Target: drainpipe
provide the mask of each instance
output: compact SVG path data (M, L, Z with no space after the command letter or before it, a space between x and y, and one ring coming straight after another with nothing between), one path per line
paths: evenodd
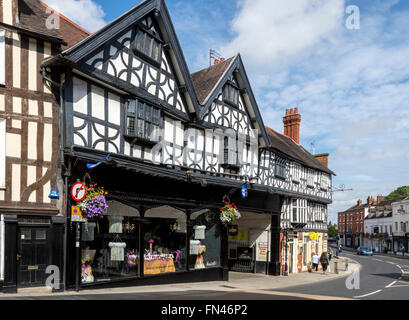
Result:
M63 147L65 144L65 105L64 98L63 83L56 82L47 76L46 68L42 66L41 69L41 74L43 78L46 85L46 81L59 88L60 104L61 108L60 117L60 130L61 139L59 144L60 150L60 167L64 166L64 156ZM64 227L64 234L63 257L63 290L66 290L67 249L68 235L68 222L69 192L68 187L69 181L69 177L71 177L71 161L69 161L68 167L64 174L65 194L65 211L64 218L65 222ZM49 84L48 86L52 92L52 88Z

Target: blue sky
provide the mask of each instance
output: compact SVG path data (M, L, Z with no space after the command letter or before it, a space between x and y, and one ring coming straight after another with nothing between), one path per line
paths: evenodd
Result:
M191 72L207 67L209 49L214 48L228 58L240 51L265 123L279 132L283 132L282 118L287 108L298 107L302 116L301 131L301 143L309 152L313 141L316 146L316 153L330 152L330 168L337 173L333 185L345 184L354 191L334 194L334 203L329 207L330 219L336 222L336 213L350 207L359 199L366 200L367 196L386 195L397 187L409 184L409 34L409 1L398 0L284 0L166 0L167 4L186 59ZM138 2L127 0L114 1L102 0L46 0L45 2L69 17L88 30L94 31L125 12ZM346 7L356 5L360 11L360 30L351 30L346 27L347 14Z

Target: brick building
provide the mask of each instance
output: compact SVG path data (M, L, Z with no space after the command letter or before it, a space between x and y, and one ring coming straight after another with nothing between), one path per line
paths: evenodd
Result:
M348 247L357 248L363 244L363 239L365 231L365 219L368 215L370 209L375 207L376 205L384 200L384 196L378 196L376 200L371 196L369 196L365 204L361 199L357 201L356 205L342 212L338 212L338 229L340 236L340 240L341 244Z

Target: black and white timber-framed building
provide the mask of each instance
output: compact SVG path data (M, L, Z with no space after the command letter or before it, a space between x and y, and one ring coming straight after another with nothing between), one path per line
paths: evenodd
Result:
M293 198L324 206L331 203L331 172L317 161L312 163L274 146L274 137L264 125L240 56L236 56L191 75L187 66L167 9L163 0L145 0L100 30L59 55L44 60L41 66L47 75L61 81L52 83L60 105L62 118L60 147L65 157L65 181L66 195L73 182L86 180L104 187L108 192L109 207L107 216L97 223L90 220L87 227L75 222L68 227L66 288L100 286L216 280L228 280L228 269L261 272L279 276L281 268L280 251L282 206ZM228 230L220 223L219 210L227 198L236 204L243 216L237 224L238 234L228 236ZM85 165L99 161L109 155L108 161L89 171ZM241 199L241 187L248 182L248 199ZM66 196L66 215L70 217L72 201ZM311 174L314 180L310 186L307 182Z

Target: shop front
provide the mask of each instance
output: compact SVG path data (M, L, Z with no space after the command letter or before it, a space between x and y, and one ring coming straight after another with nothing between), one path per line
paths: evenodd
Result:
M239 188L216 185L208 187L198 183L182 181L168 177L136 172L103 164L86 175L85 162L76 161L72 171L73 175L72 182L85 180L87 186L96 185L104 188L107 208L106 213L101 217L96 218L88 217L87 222L79 222L71 215L68 239L67 288L109 287L168 283L228 280L228 248L228 227L220 221L220 209L226 196L236 203L244 218L248 217L257 218L261 211L272 211L267 192L250 192L248 200L241 199ZM253 258L253 249L256 258L254 266L258 272L273 272L271 267L272 261L267 259L271 238L270 225L272 221L272 213L263 215L265 226L257 235L254 230L244 229L246 245L236 246L236 257ZM71 199L70 204L71 211L79 205Z
M271 243L270 227L271 227L272 214L262 214L247 212L242 212L242 216L235 224L228 227L228 236L229 270L240 272L257 273L268 274L268 266L270 261L270 253L273 246L277 245Z

